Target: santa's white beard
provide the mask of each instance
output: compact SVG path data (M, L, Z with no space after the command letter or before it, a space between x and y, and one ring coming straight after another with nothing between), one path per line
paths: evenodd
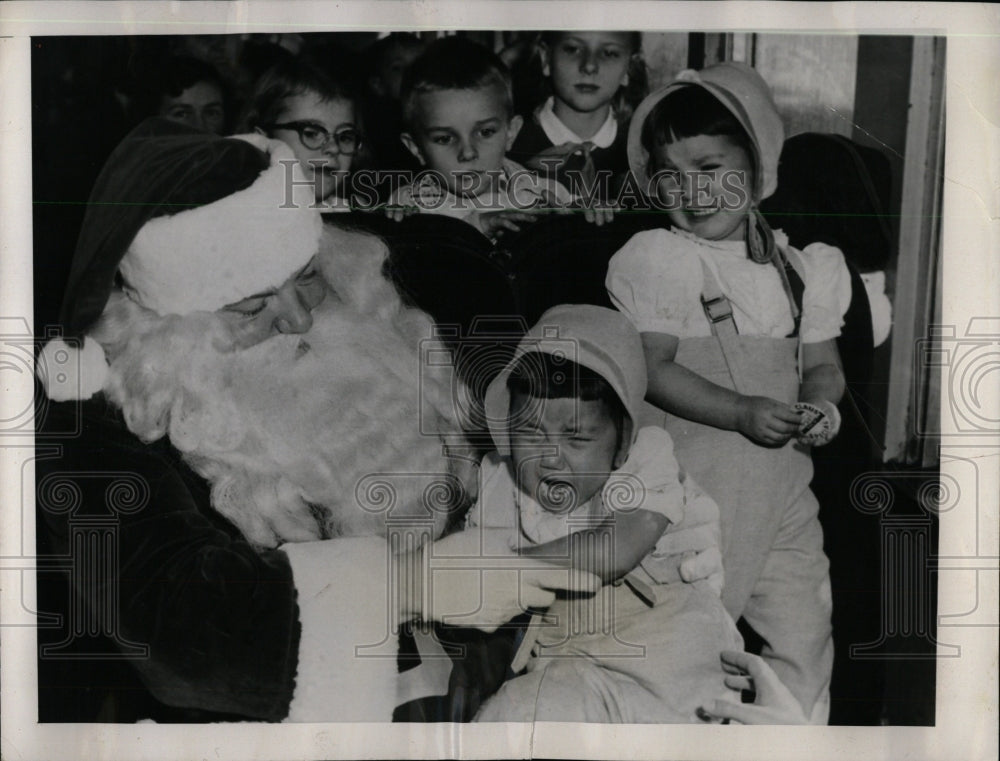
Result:
M148 441L166 434L192 467L210 482L213 507L229 518L252 543L265 547L332 536L385 534L392 526L424 527L438 537L461 496L461 485L450 473L441 438L459 431L452 402L451 371L446 367L421 368L420 343L432 337L430 318L417 310L401 308L396 295L363 302L370 289L355 294L341 281L339 295L332 292L314 312L313 328L304 335L277 335L249 349L232 352L228 328L218 316L206 313L154 319L151 328L137 331L111 363L111 381L104 391L122 408L129 428ZM335 276L359 282L346 266Z

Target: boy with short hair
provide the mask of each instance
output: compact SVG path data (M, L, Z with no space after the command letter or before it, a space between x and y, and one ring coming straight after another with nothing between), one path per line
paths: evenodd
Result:
M669 435L659 427L637 428L638 412L645 394L646 372L640 335L622 314L594 305L562 305L549 310L520 343L511 361L490 386L486 395L487 416L497 450L482 461L477 501L468 518L470 526L508 527L519 552L585 568L601 577L606 584L594 599L559 600L542 616L536 614L513 666L516 673L527 662L527 673L506 683L476 716L481 721L566 721L642 723L680 723L700 721L698 709L728 695L719 652L742 648L742 640L720 601L721 565L718 561L718 507L678 468ZM718 573L707 579L713 564Z
M390 199L390 216L400 219L407 210L448 215L468 222L492 239L507 231L517 232L522 224L538 218L528 210L567 206L574 198L559 182L543 179L505 158L524 120L514 113L510 74L498 56L482 46L459 36L437 40L408 68L401 89L404 129L400 139L425 169L413 183L399 188Z

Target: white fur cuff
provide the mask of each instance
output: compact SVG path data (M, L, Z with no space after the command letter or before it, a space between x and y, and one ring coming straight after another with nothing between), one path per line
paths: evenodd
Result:
M290 544L280 547L289 557L297 590L301 631L296 686L288 717L290 722L322 722L345 721L389 722L397 700L397 637L392 633L389 613L388 544L383 537L359 537Z

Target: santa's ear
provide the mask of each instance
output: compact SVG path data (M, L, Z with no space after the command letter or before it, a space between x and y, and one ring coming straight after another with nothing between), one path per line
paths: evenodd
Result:
M412 136L407 132L403 132L400 136L401 140L405 146L418 161L422 166L426 165L426 160L418 144Z

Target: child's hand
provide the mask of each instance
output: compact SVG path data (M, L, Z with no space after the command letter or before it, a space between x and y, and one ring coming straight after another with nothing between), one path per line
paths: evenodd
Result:
M759 656L741 651L726 650L721 653L726 685L733 690L753 690L756 694L754 702L750 704L731 702L727 700L716 700L710 708L698 708L698 716L704 720L710 720L714 718L732 720L742 724L802 725L810 723L797 700L780 680L771 667Z
M465 219L470 222L489 238L496 238L507 232L520 232L522 224L529 224L537 221L538 215L526 211L506 210L498 211L477 211Z
M724 588L725 579L721 553L719 546L713 546L694 554L684 559L679 566L679 573L684 582L690 583L704 579L709 587L720 597Z
M613 222L615 209L612 207L584 207L584 217L587 222L594 224L598 227Z
M384 209L386 217L396 222L400 222L407 217L413 215L419 211L418 207L414 206L387 205Z
M798 432L802 414L791 406L767 397L757 396L745 396L740 398L737 430L757 442L771 446L779 446L784 444Z
M539 200L535 208L549 210L561 214L565 214L572 213L572 206L560 199L558 193L551 188L546 187L542 187L537 190Z

